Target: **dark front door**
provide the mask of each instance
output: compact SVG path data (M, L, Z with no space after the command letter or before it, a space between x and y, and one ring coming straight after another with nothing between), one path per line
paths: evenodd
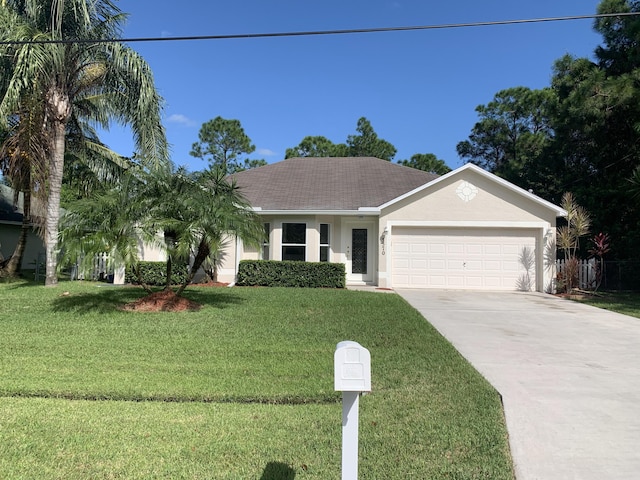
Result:
M365 228L354 228L352 231L352 250L351 273L356 274L360 274L367 275L367 260L368 230Z

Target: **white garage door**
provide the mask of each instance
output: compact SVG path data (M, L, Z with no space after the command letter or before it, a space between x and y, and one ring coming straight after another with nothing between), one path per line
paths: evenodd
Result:
M468 229L404 228L394 227L392 231L392 287L504 290L536 290L535 275L535 230L525 229Z

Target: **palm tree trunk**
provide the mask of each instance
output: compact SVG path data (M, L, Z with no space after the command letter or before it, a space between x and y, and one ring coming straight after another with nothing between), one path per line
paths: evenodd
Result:
M56 286L58 282L57 273L58 231L60 212L60 197L62 182L62 177L64 164L65 142L65 123L60 121L54 121L52 130L53 134L51 155L49 165L49 180L46 210L45 233L46 265L46 269L45 286Z
M62 88L56 85L52 85L47 93L47 103L52 115L50 119L51 125L51 145L48 178L48 190L46 210L45 232L46 268L45 286L56 286L58 282L57 273L58 235L60 212L60 198L64 166L66 125L71 113L71 100L67 92Z
M30 191L28 188L22 193L24 194L23 205L23 217L21 229L17 244L12 255L3 271L3 274L8 277L15 277L20 271L29 232L31 228L30 221Z
M166 281L164 291L171 290L172 282L173 264L172 266L173 252L175 251L176 237L176 233L173 231L165 231L164 236L165 244L168 252L166 266Z
M168 254L166 265L166 281L164 289L166 291L171 290L172 278L172 256Z
M179 288L176 292L176 296L180 296L186 288L188 284L192 281L195 275L203 263L210 253L210 247L208 243L203 239L202 239L200 243L192 266L189 273Z
M143 290L149 294L153 293L152 289L145 283L142 276L140 266L138 262L133 268L134 272L135 273L139 283L143 289Z

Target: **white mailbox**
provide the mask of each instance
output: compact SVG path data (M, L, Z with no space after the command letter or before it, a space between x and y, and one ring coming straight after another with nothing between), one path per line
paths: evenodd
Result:
M371 365L370 352L358 343L353 341L342 341L337 344L334 356L334 378L336 391L359 392L371 392Z

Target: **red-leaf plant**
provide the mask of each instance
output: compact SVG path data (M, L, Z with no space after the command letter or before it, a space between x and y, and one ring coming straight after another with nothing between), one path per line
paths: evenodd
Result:
M591 239L593 246L589 249L589 253L596 258L596 276L594 290L597 290L601 284L604 272L604 263L603 256L609 252L611 247L610 244L610 238L608 234L600 232Z

